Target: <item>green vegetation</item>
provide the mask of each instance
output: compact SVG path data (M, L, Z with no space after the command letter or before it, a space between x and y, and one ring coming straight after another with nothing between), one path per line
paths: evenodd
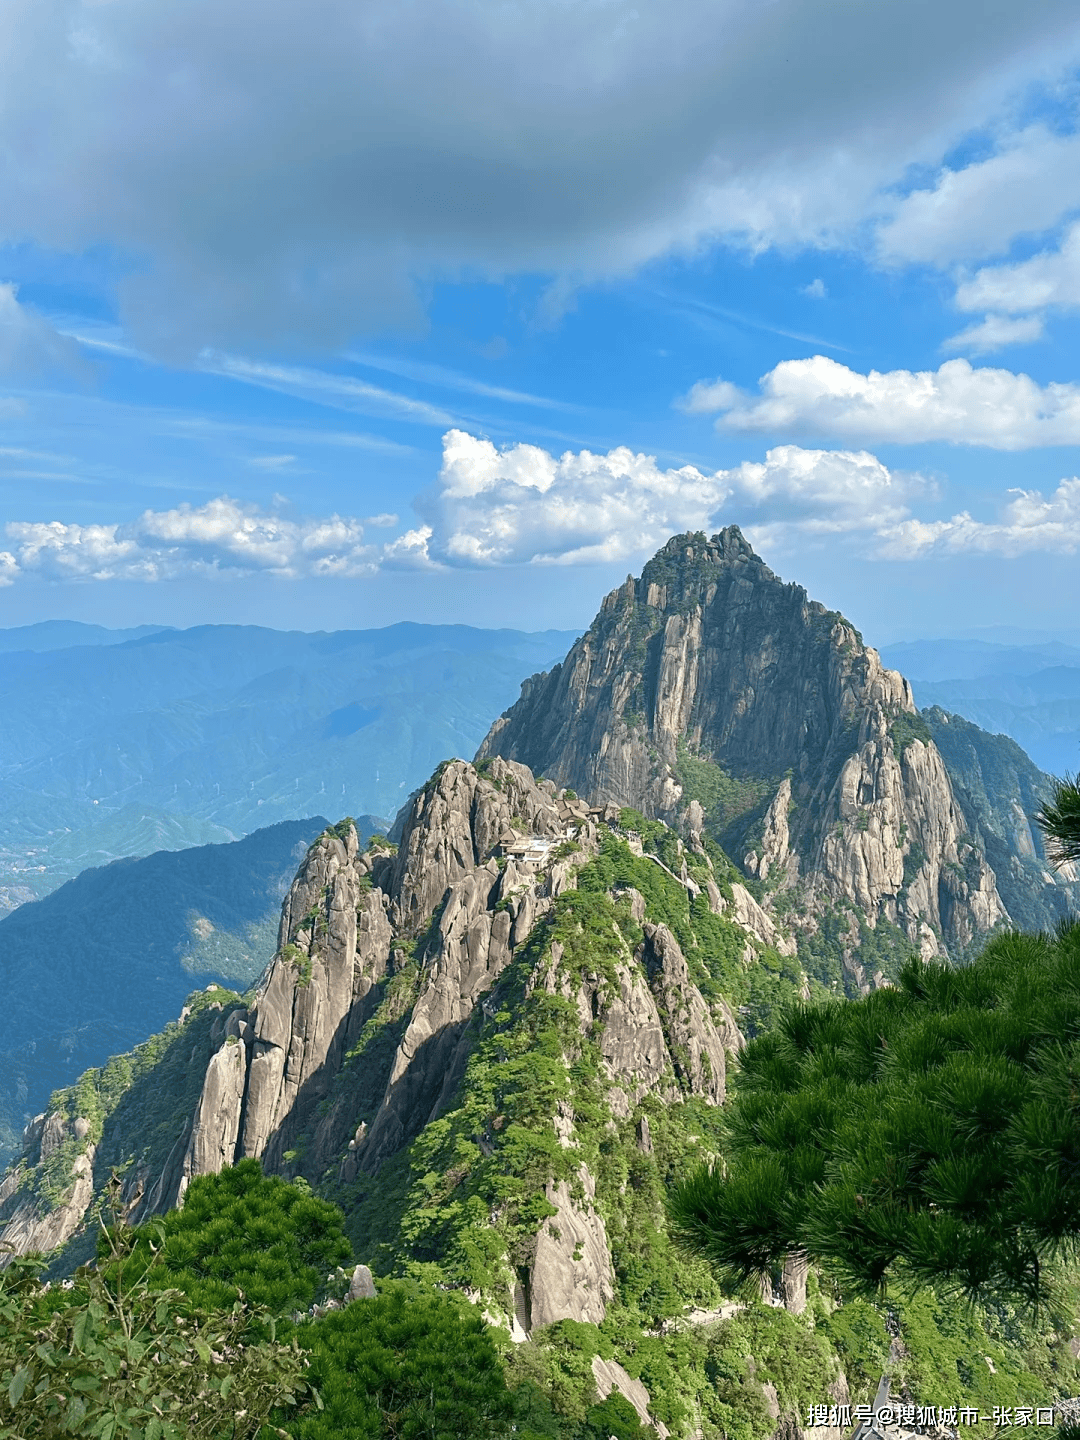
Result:
M287 944L281 952L281 957L297 971L299 985L306 986L310 983L312 975L312 960L310 955L294 944ZM316 922L317 916L312 915L304 918L311 921L313 926Z
M96 1268L80 1267L71 1290L44 1288L38 1278L41 1256L15 1257L0 1274L0 1440L47 1440L62 1435L113 1440L213 1440L226 1434L238 1440L262 1434L287 1435L275 1426L263 1430L274 1408L292 1408L309 1393L305 1358L296 1343L276 1340L272 1314L239 1299L230 1309L200 1308L178 1289L156 1289L133 1256L131 1236L118 1221L103 1235L103 1262ZM118 1203L120 1186L116 1180L110 1198Z
M759 777L735 778L710 759L692 754L681 738L678 743L675 776L683 791L683 803L698 800L705 812L709 829L717 838L736 820L758 807L775 788L775 783Z
M352 1250L343 1232L341 1210L316 1196L304 1185L289 1184L278 1177L264 1177L258 1160L245 1159L217 1174L194 1177L185 1194L183 1208L132 1232L131 1267L145 1273L150 1284L180 1288L198 1305L206 1309L226 1309L240 1298L281 1315L312 1305L328 1269L350 1262ZM101 1235L98 1246L99 1261L107 1258L109 1235Z
M848 901L840 900L826 907L818 917L816 931L802 931L799 936L799 958L810 976L833 995L858 998L859 990L852 972L844 965L845 956L861 965L868 982L879 972L888 980L896 982L904 965L914 955L913 947L898 926L879 915L874 927L870 926L862 912Z
M900 711L889 723L889 734L900 758L912 743L917 742L927 745L933 741L931 731L923 716Z
M1059 863L1080 860L1080 786L1076 777L1066 777L1056 784L1053 796L1044 806L1038 818L1040 826L1052 844L1055 853L1054 857Z
M44 1110L53 1091L70 1085L83 1070L102 1067L110 1055L128 1051L176 1018L190 990L214 980L241 991L254 983L274 954L282 892L296 871L297 852L325 822L318 820L274 825L236 842L154 854L105 865L87 856L84 865L98 865L33 905L22 906L0 918L0 968L10 975L34 974L33 985L8 984L0 1014L0 1172L18 1155L25 1116Z
M659 822L648 821L636 811L622 811L622 827L639 832L646 854L637 858L626 843L609 832L601 836L601 855L578 873L578 890L603 892L631 885L644 896L649 919L668 925L683 950L693 980L708 1001L725 1001L742 1012L740 1022L752 1035L765 1028L785 1006L799 1000L805 976L798 960L751 941L754 958L748 965L744 957L748 941L746 932L725 916L712 914L704 891L691 902L686 888L648 857L652 853L677 875L685 857L691 877L703 884L714 875L700 858L684 853L675 833ZM719 849L712 850L714 871L722 892L735 880L746 883Z
M377 1297L360 1300L298 1329L297 1337L310 1358L310 1378L322 1403L309 1402L294 1416L283 1410L275 1419L297 1440L464 1440L503 1440L515 1411L492 1330L461 1295L433 1292L411 1283L385 1281Z
M313 1125L284 1156L306 1179L265 1178L255 1160L191 1182L182 1210L129 1234L116 1223L100 1239L97 1279L81 1270L73 1292L41 1292L30 1284L32 1265L11 1272L32 1298L7 1301L0 1276L0 1440L16 1371L7 1361L5 1323L44 1330L59 1313L56 1356L79 1325L102 1348L78 1354L96 1388L39 1391L112 1400L107 1313L88 1309L95 1284L132 1297L168 1284L166 1354L189 1359L188 1386L212 1386L207 1408L252 1392L252 1430L304 1440L460 1440L516 1434L520 1440L654 1440L617 1390L601 1401L592 1362L616 1362L648 1388L652 1415L680 1440L767 1440L778 1427L762 1386L775 1390L783 1416L802 1415L844 1371L858 1400L868 1399L890 1363L895 1387L919 1403L1036 1404L1080 1386L1068 1341L1080 1294L1060 1260L1080 1233L1080 1156L1074 1135L1080 1047L1080 926L1053 937L1003 936L966 970L913 961L901 931L842 904L829 909L795 961L755 942L676 877L715 884L730 902L739 874L711 834L696 855L667 827L625 810L621 826L640 835L643 855L603 827L594 859L568 841L554 855L579 854L576 888L559 895L463 1028L464 1077L443 1111L374 1175L329 1164ZM736 1007L750 1043L726 1113L690 1093L685 1053L641 1096L614 1102L604 1018L642 979L643 932L627 888L644 896L647 920L669 926L708 1005ZM129 1152L132 1133L147 1147L131 1163L158 1170L175 1143L236 996L218 989L196 997L188 1020L57 1096L67 1120L86 1116L103 1165ZM511 1314L514 1289L528 1293L539 1230L558 1221L561 1185L577 1207L593 1206L604 1223L616 1287L601 1326L561 1321L513 1347L483 1312ZM394 944L391 972L365 998L365 1022L317 1112L372 1123L438 932L439 908L415 939ZM756 1272L774 1272L795 1248L806 1248L825 1271L810 1271L806 1314L794 1315L750 1299L724 1319L691 1328L680 1318L689 1306L713 1312ZM286 1317L342 1290L354 1250L379 1274L379 1296L293 1324ZM806 966L813 996L843 993L845 953L900 985L846 1004L803 1005ZM689 782L721 812L735 783L709 761L681 755ZM62 1197L78 1147L71 1136L33 1182ZM123 1393L130 1415L108 1431L89 1405L86 1435L142 1434L148 1417ZM137 1395L171 1396L170 1359ZM232 1381L195 1344L228 1344ZM34 1369L14 1403L37 1403L42 1372ZM284 952L307 984L311 962L299 949ZM16 1416L11 1436L52 1435ZM124 1380L147 1378L141 1350ZM965 1307L952 1291L981 1298Z
M791 1250L805 1249L852 1286L873 1293L893 1274L970 1297L1015 1298L1038 1308L1054 1302L1055 1262L1072 1252L1080 1235L1080 1148L1075 1121L1075 1097L1080 1078L1080 923L1071 923L1052 937L1005 934L992 940L983 955L962 970L912 959L902 970L899 989L878 991L847 1005L795 1007L743 1053L738 1096L727 1112L726 1171L702 1168L671 1197L671 1218L684 1242L737 1277L772 1268Z
M107 1175L110 1158L108 1122L123 1111L125 1120L135 1111L147 1127L134 1131L146 1139L145 1156L154 1145L154 1118L139 1106L125 1105L134 1091L147 1100L166 1076L180 1083L180 1096L174 1091L161 1097L168 1105L198 1097L185 1065L193 1047L205 1050L209 1060L209 1029L224 1007L240 1004L240 996L216 986L189 996L187 1021L183 1027L174 1023L130 1052L110 1058L104 1066L84 1072L74 1085L53 1094L48 1108L59 1115L64 1125L64 1137L54 1151L27 1173L22 1183L23 1191L41 1196L52 1207L64 1203L72 1193L74 1160L92 1144L99 1147L97 1173ZM75 1121L83 1117L90 1125L82 1139L74 1134ZM194 1077L201 1088L201 1074Z

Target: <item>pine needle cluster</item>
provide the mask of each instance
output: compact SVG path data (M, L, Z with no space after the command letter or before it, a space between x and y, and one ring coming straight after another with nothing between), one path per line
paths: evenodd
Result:
M737 1096L728 1108L725 1162L698 1170L670 1196L670 1218L679 1240L739 1281L775 1269L790 1253L804 1251L854 1289L874 1293L897 1274L978 1300L1006 1297L1039 1308L1052 1297L1055 1262L1073 1253L1080 1235L1080 921L1049 935L1002 934L967 968L913 960L901 972L900 984L853 1002L794 1006L773 1031L753 1041L743 1055Z

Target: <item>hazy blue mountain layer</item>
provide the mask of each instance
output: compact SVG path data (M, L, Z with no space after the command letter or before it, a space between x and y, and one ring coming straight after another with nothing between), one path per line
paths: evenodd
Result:
M494 716L513 699L523 678L561 657L574 635L402 624L378 630L308 634L230 625L153 631L114 643L103 643L97 627L56 624L18 631L20 649L6 649L0 631L0 903L5 909L48 892L83 869L126 855L233 839L260 827L321 811L392 815L439 760L450 754L471 754ZM89 643L31 651L29 631L39 644L88 632Z
M116 645L170 628L161 626L147 625L124 629L111 629L98 625L66 620L50 620L29 625L0 629L0 653L20 651L46 652L80 646Z
M1042 770L1057 775L1080 768L1080 647L1058 641L1013 645L974 640L921 640L884 647L881 652L884 663L901 671L911 683L919 707L937 706L960 715L987 731L1007 735L1017 742Z
M310 842L327 826L323 817L280 823L239 841L121 860L85 872L40 901L24 905L0 921L0 1171L7 1164L27 1118L45 1108L52 1091L176 1018L195 977L226 981L243 989L258 976L275 953L280 903ZM361 835L372 833L371 817L357 818Z

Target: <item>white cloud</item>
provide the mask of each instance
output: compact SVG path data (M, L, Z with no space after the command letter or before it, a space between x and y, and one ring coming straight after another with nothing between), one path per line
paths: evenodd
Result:
M965 311L989 310L1009 313L1028 312L1049 307L1074 308L1080 305L1080 222L1071 226L1057 249L1045 251L1025 261L982 268L971 279L957 286L956 301L958 308Z
M371 385L352 376L300 367L275 365L209 352L201 358L201 368L220 375L333 408L413 421L417 423L442 426L452 423L452 417L446 412L425 402Z
M914 191L899 201L891 217L877 231L880 256L888 261L920 261L939 265L1006 252L1015 237L1047 230L1080 204L1080 134L1057 135L1038 125L1006 137L1000 151L959 170L942 170L933 188Z
M1042 338L1044 331L1044 321L1040 315L1013 317L990 314L982 321L970 326L946 340L941 348L945 350L964 350L972 354L985 354L1016 344L1031 343Z
M7 236L70 252L105 243L131 268L122 288L126 333L156 353L302 341L335 346L365 328L418 313L415 285L464 275L553 274L588 279L625 273L654 257L728 238L756 245L828 242L879 211L882 188L896 184L913 164L935 164L959 139L1003 114L1011 96L1067 72L1080 54L1075 0L1028 0L1025 5L969 0L934 6L900 0L822 5L819 0L683 0L608 0L572 5L552 0L493 6L486 0L369 0L359 8L342 0L232 0L224 5L208 0L8 0L0 65L0 211Z
M819 354L809 359L782 362L759 381L760 396L738 395L725 381L699 382L679 404L698 413L722 410L716 428L735 433L765 433L828 436L843 440L912 443L941 440L1006 450L1080 443L1080 385L1068 383L1040 385L1026 375L996 368L975 368L965 359L948 360L936 371L915 372L903 370L862 374Z
M366 543L365 528L396 526L397 515L294 517L222 496L202 505L150 511L127 523L8 522L0 558L0 588L30 576L50 581L162 581L186 576L234 578L260 573L288 580L372 576L381 569L468 569L521 565L569 565L639 559L658 548L671 534L740 520L753 543L789 549L831 537L851 536L865 552L893 559L974 551L1013 555L1030 550L1073 552L1080 544L1080 479L1064 480L1048 501L1037 491L1016 492L997 523L980 522L965 513L946 520L924 520L911 513L916 502L936 498L936 486L918 473L892 470L867 451L813 450L789 444L771 448L761 460L707 473L691 465L662 469L654 458L620 446L602 455L585 450L555 456L525 443L499 450L487 440L454 429L446 434L438 489L413 501L423 521L387 542Z
M292 454L275 454L249 457L247 463L252 467L268 471L277 470L290 466L295 462L296 456Z
M733 383L718 379L710 382L704 381L696 382L686 396L677 398L674 403L677 408L688 414L708 414L723 410L733 410L742 403L745 398L742 392Z
M908 519L881 531L882 543L878 553L884 558L915 559L934 554L982 553L1012 557L1034 551L1074 554L1080 547L1080 478L1063 479L1048 500L1038 491L1016 491L1016 498L1005 506L1000 521L983 523L964 511L946 520L929 522Z
M808 284L801 288L801 293L811 298L823 299L827 297L827 289L823 280L819 276Z
M379 561L377 548L363 544L364 528L358 520L339 516L294 520L221 496L198 508L185 505L166 511L148 511L130 523L84 525L53 522L10 522L4 527L10 549L0 553L0 583L9 583L21 574L57 580L162 580L182 576L265 572L287 578L306 576L353 576L373 573Z
M785 531L819 534L869 530L894 523L908 513L908 499L928 489L921 477L893 473L867 452L813 451L787 445L769 451L765 459L708 474L692 466L661 470L654 458L620 447L602 455L585 450L556 457L532 445L515 445L499 452L491 442L454 430L445 435L439 494L428 506L428 526L412 535L406 550L409 560L465 566L585 563L630 558L655 549L673 533L711 527L729 500L769 517L779 515Z

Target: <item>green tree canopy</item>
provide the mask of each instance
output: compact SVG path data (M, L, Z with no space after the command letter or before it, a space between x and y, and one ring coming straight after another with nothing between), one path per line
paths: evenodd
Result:
M230 1307L238 1297L280 1316L311 1305L330 1271L352 1262L351 1246L342 1229L343 1215L338 1207L313 1195L306 1186L263 1175L258 1160L246 1159L218 1173L194 1178L185 1193L183 1208L136 1229L130 1265L148 1272L148 1283L175 1286L205 1307ZM108 1256L108 1236L99 1240L99 1259Z
M39 1279L41 1255L16 1256L0 1273L0 1440L50 1440L58 1436L95 1437L99 1440L214 1440L227 1434L234 1440L287 1433L274 1426L263 1430L273 1409L291 1410L308 1391L306 1358L295 1342L276 1339L272 1317L239 1301L227 1310L201 1309L179 1290L153 1288L132 1258L133 1234L117 1222L105 1235L106 1263L78 1269L72 1288L44 1286ZM119 1182L110 1193L118 1202Z
M741 1279L772 1270L791 1252L804 1251L859 1289L876 1290L893 1270L919 1281L957 1289L972 1298L1004 1294L1038 1304L1048 1297L1048 1263L1075 1248L1080 1228L1080 922L1071 922L1052 937L1005 933L991 941L983 955L964 968L913 960L903 969L898 989L882 989L857 1001L793 1008L774 1031L754 1040L744 1052L728 1117L724 1165L701 1168L671 1194L672 1227L683 1243Z
M456 1293L426 1291L409 1281L384 1281L377 1297L359 1300L312 1323L299 1326L295 1334L310 1357L310 1379L319 1391L324 1409L309 1407L299 1418L281 1418L297 1440L461 1440L489 1440L509 1434L514 1408L492 1333L475 1306Z

